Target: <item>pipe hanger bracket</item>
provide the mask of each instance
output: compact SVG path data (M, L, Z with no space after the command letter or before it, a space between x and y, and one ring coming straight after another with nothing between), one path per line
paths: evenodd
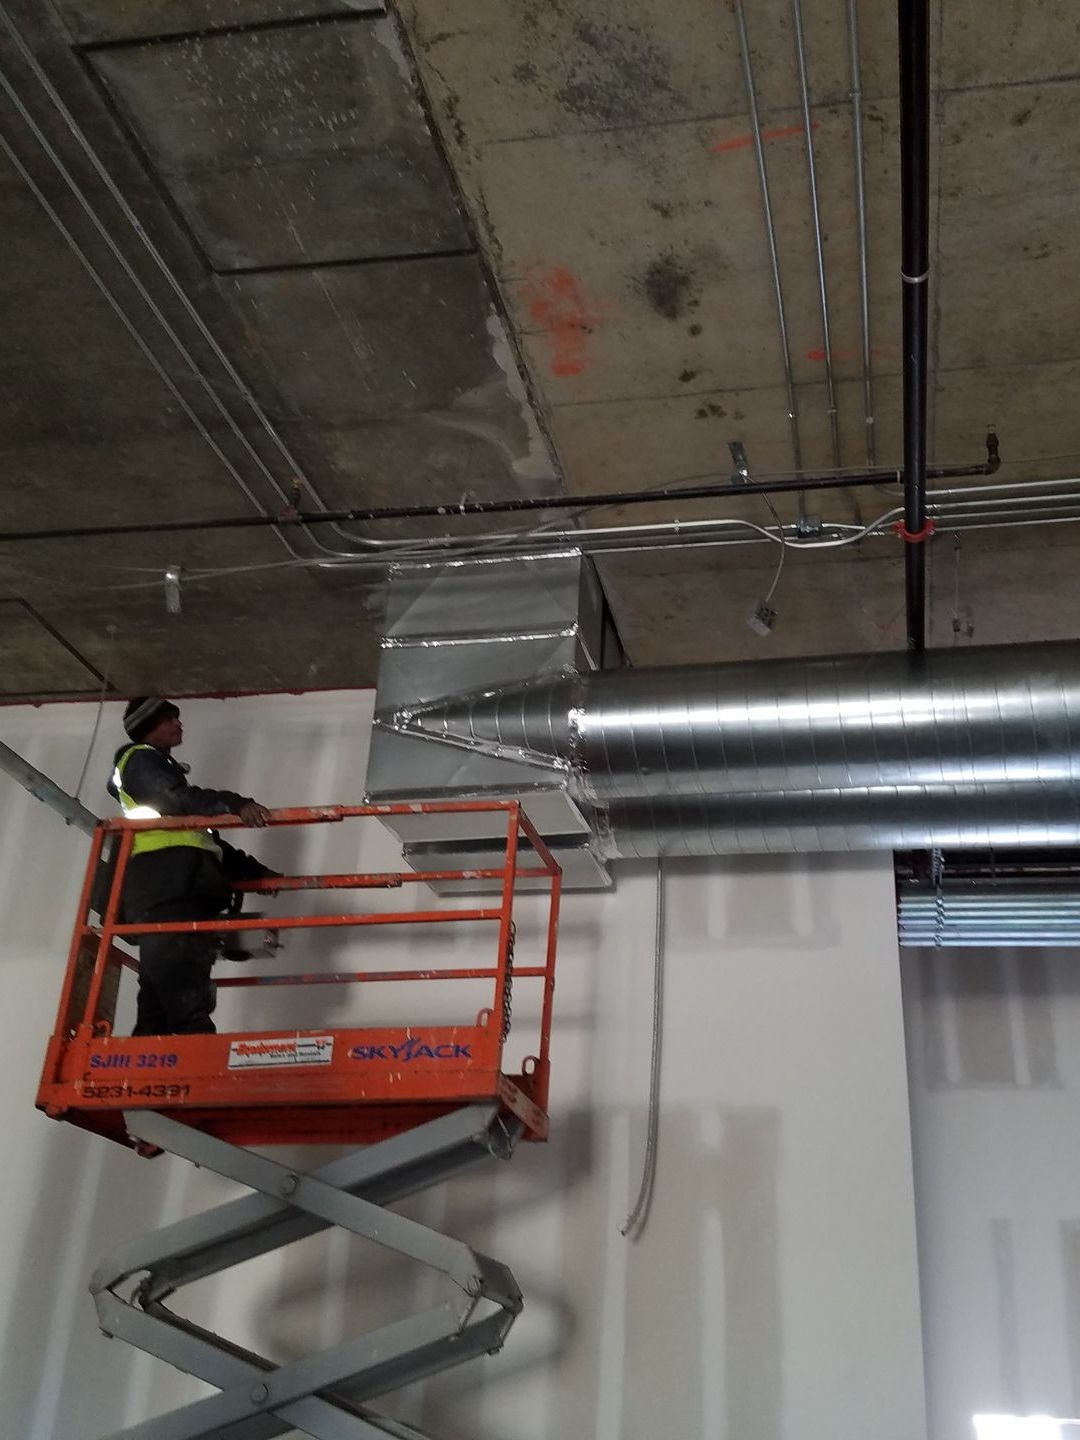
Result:
M928 517L922 528L916 531L911 531L902 520L895 523L892 528L904 542L910 544L920 544L930 539L936 531L936 523L934 519Z

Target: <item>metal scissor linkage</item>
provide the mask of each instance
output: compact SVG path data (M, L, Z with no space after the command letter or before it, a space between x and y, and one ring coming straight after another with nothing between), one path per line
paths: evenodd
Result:
M490 1157L509 1158L523 1127L497 1105L478 1103L346 1156L307 1176L153 1111L131 1111L125 1116L131 1136L248 1186L255 1192L123 1246L96 1270L91 1285L102 1329L217 1387L222 1392L116 1433L110 1440L265 1440L294 1431L322 1440L431 1440L424 1432L371 1412L366 1402L501 1346L523 1302L510 1269L458 1241L384 1208ZM441 1272L450 1281L447 1299L415 1316L387 1325L315 1355L280 1366L170 1312L164 1303L176 1289L335 1225Z

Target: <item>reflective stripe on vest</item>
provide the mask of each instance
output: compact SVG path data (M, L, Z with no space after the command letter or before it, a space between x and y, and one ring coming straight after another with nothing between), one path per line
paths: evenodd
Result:
M212 852L220 859L223 853L209 830L149 830L137 832L132 847L132 855L178 846L198 848ZM154 750L154 746L135 744L128 748L117 763L113 776L113 782L118 794L125 819L139 820L161 818L160 812L149 806L139 804L123 789L123 774L130 758L137 750Z

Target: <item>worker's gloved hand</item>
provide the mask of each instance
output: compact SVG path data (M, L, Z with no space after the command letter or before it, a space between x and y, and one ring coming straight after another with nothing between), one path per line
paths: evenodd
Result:
M267 808L252 799L238 810L238 816L244 824L253 828L262 828L270 824L271 812Z

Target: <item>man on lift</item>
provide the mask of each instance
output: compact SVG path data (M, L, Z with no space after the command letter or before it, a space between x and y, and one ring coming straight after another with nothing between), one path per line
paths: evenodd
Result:
M125 878L122 902L124 922L132 924L215 920L229 907L232 881L274 877L278 874L208 830L150 830L137 832ZM184 741L178 706L160 697L140 697L128 703L123 722L129 741L117 751L108 790L130 820L182 815L236 815L248 826L259 828L268 824L269 811L251 798L230 791L195 787L187 782L188 767L172 757L172 751ZM150 934L139 937L140 977L134 1035L215 1033L211 1016L216 999L211 974L221 937L206 932Z

